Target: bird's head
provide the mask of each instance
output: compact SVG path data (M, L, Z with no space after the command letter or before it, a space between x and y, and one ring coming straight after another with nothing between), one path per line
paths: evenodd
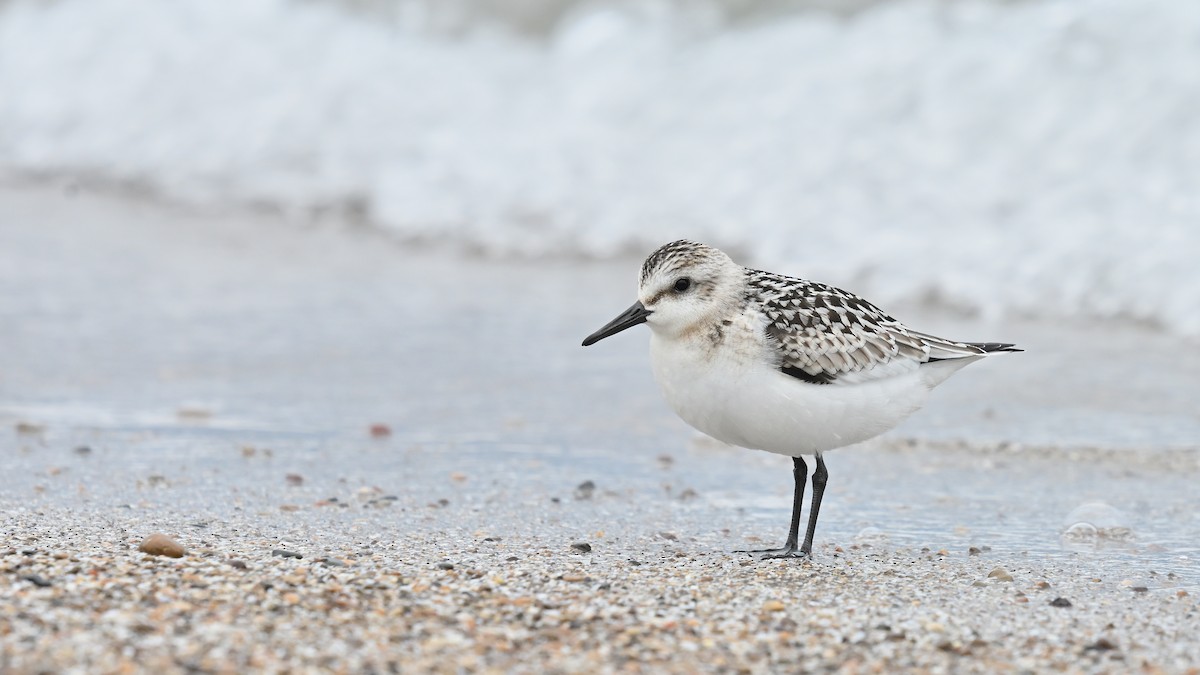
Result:
M584 340L583 345L587 346L638 324L646 322L653 331L667 337L678 337L717 319L740 301L745 272L743 268L718 249L695 242L681 240L664 245L648 256L641 269L637 302L626 311Z

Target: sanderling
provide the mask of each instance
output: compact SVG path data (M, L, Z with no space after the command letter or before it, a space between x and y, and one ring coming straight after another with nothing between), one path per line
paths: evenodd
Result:
M1021 351L1011 344L956 342L911 330L866 300L833 286L742 267L720 250L706 245L682 240L664 245L647 258L641 269L637 303L584 340L584 347L643 322L651 328L651 359L655 377L669 405L687 424L728 444L793 456L795 488L788 538L783 548L749 552L772 558L809 557L820 506L828 475L822 453L871 438L892 428L923 404L931 390L960 368L991 353ZM808 467L801 455L814 455L813 492L805 540L798 546L798 531Z

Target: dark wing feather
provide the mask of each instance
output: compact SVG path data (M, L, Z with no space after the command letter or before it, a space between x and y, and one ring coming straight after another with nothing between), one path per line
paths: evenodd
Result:
M747 303L757 303L767 321L765 332L778 347L782 372L814 384L851 384L910 371L929 361L980 356L990 351L1007 350L1012 346L990 343L977 345L950 341L910 330L874 305L853 294L828 285L749 269Z

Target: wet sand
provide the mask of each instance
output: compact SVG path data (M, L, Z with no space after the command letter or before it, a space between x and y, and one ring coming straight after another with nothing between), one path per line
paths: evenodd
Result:
M975 366L955 377L913 421L878 441L828 455L831 475L813 562L755 561L732 550L777 545L787 523L790 489L787 459L706 442L669 414L650 381L643 338L582 350L578 339L629 302L633 264L497 263L405 249L371 232L232 214L196 214L139 201L25 186L0 191L0 491L5 538L0 544L0 669L13 672L166 670L517 671L954 671L1032 670L1186 672L1200 664L1200 506L1194 411L1187 407L1200 367L1165 335L1116 331L1094 351L1116 355L1139 344L1151 369L1120 378L1075 349L1053 350L1059 334L1042 326L1000 326L930 314L929 323L1040 347L1010 366ZM1064 539L1072 511L1098 500L1113 511L1114 528ZM137 545L156 531L176 539L188 552L179 559L141 554Z

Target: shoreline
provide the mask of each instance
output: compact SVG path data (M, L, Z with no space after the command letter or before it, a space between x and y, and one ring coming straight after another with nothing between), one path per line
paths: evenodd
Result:
M813 561L754 561L730 551L774 544L787 523L791 486L786 458L706 442L669 413L650 379L643 340L614 341L609 349L581 353L577 341L630 294L629 270L618 264L532 266L409 254L379 236L236 215L193 214L112 198L3 187L0 195L0 459L1 519L0 668L7 672L165 670L577 672L847 671L1156 670L1187 673L1200 659L1194 633L1200 605L1198 463L1191 408L1200 361L1167 337L1127 331L1085 353L1045 327L1013 324L1013 337L1037 346L1026 359L971 371L948 383L915 419L880 440L828 454L830 479ZM1064 544L1065 520L1097 500L1130 538ZM154 532L172 537L188 551L179 559L148 556L137 549ZM994 330L931 315L930 330ZM1139 353L1145 367L1130 373L1121 357ZM1108 447L1077 442L1092 436L1111 439Z
M0 622L0 664L13 673L80 668L103 672L192 669L213 673L237 670L417 670L433 672L641 672L765 671L780 668L865 672L917 668L963 672L1057 668L1076 673L1136 667L1183 673L1200 659L1200 646L1192 639L1200 592L1171 573L1117 574L1087 559L1047 560L1036 555L902 547L884 542L821 540L813 561L762 561L729 552L739 542L724 530L698 531L659 513L664 501L624 505L609 495L563 500L559 518L515 533L464 503L412 505L402 494L388 506L377 506L379 494L354 492L339 506L266 511L247 501L241 517L214 519L167 507L170 484L132 507L97 510L5 507L8 548L0 552L0 569L13 582L0 591L0 602L11 609ZM135 549L150 531L166 531L188 549L181 559L148 556ZM398 522L423 523L391 537ZM589 528L598 516L610 525L603 531ZM479 517L477 530L463 515Z

